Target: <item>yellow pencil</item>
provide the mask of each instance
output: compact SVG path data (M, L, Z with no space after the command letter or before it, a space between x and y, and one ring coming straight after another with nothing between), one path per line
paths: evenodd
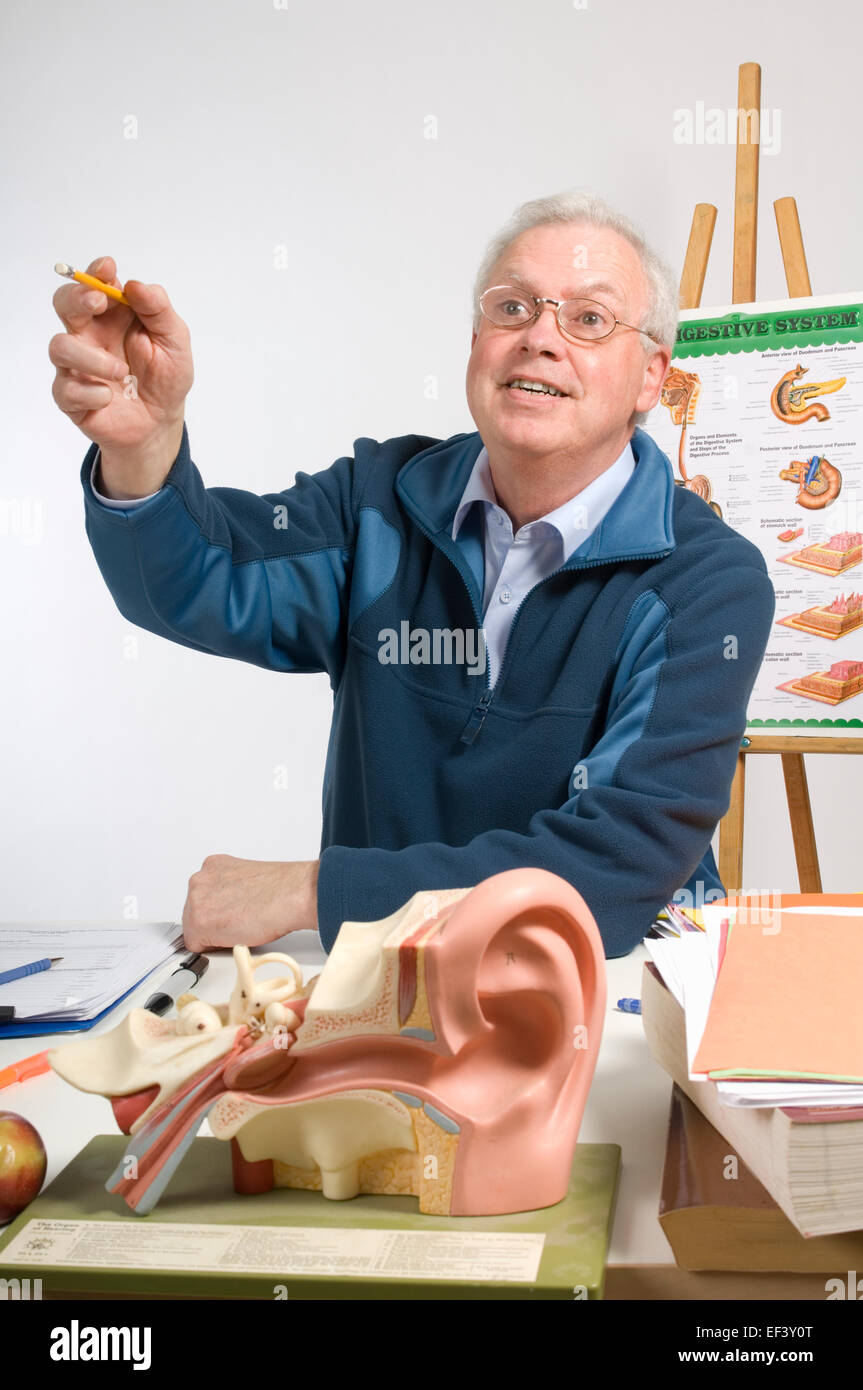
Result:
M58 262L54 268L58 274L75 280L96 290L104 292L107 296L116 301L131 307L130 302L122 292L114 287L83 271L75 270L66 263Z

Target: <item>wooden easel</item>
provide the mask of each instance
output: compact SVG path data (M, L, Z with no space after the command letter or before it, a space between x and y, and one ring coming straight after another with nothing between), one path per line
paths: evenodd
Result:
M728 809L720 824L719 875L728 893L742 889L745 772L746 755L778 752L781 756L801 893L820 893L822 888L804 760L804 753L863 753L863 738L780 735L743 736ZM755 301L759 162L759 142L741 143L739 120L736 160L732 303ZM697 308L700 303L717 211L711 204L699 204L695 207L680 287L680 308ZM774 207L789 297L812 295L795 198L787 197L776 200ZM743 63L738 69L738 110L761 112L761 69L758 63Z

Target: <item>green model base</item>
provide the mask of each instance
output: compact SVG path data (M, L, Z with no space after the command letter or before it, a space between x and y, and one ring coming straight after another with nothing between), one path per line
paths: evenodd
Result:
M620 1147L612 1144L578 1144L567 1197L554 1207L494 1217L438 1217L419 1214L415 1197L362 1195L341 1203L323 1198L320 1193L285 1188L254 1196L238 1196L233 1190L229 1145L211 1138L196 1139L151 1216L134 1217L123 1200L105 1192L104 1182L123 1155L126 1138L97 1135L0 1236L0 1279L41 1280L42 1299L83 1296L108 1298L329 1299L601 1299L620 1168ZM544 1236L535 1277L516 1280L493 1277L495 1267L507 1269L514 1244L524 1253L528 1243L483 1241L483 1236ZM375 1232L406 1233L407 1239L386 1241L378 1273L344 1274L345 1260L352 1264L353 1252L375 1246ZM174 1267L159 1267L161 1236L141 1229L154 1223L159 1227L190 1226L188 1256L183 1255L181 1232L170 1231ZM330 1272L308 1273L328 1241L333 1241ZM447 1249L462 1272L475 1261L473 1277L448 1278ZM415 1233L442 1232L455 1240L430 1243L409 1238ZM226 1227L243 1228L226 1251ZM194 1266L222 1260L225 1267L206 1270ZM142 1241L148 1246L147 1255L134 1253ZM75 1258L76 1250L87 1252L87 1261ZM298 1254L290 1254L295 1231ZM122 1234L110 1226L123 1223Z

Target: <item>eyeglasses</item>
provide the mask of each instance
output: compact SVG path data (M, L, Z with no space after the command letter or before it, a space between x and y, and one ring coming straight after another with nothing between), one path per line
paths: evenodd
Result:
M563 335L575 341L598 341L608 337L618 326L643 333L654 341L660 342L653 334L617 319L609 309L594 300L583 298L560 301L547 297L534 296L531 292L506 285L490 287L479 297L479 306L482 313L494 326L502 328L521 328L538 318L544 304L555 305L558 324Z

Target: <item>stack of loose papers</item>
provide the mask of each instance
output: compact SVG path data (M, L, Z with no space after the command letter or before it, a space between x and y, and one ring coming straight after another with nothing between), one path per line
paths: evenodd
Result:
M0 973L48 957L62 957L61 961L46 970L0 985L0 1005L15 1006L14 1025L52 1021L70 1026L94 1020L154 971L168 964L183 946L182 927L176 922L145 923L127 922L0 923Z
M863 1103L863 1010L859 994L863 975L863 895L787 895L769 903L755 895L739 895L701 909L701 930L684 929L674 936L668 929L645 938L645 947L685 1014L688 1076L691 1081L713 1081L724 1104L750 1107L859 1106Z

